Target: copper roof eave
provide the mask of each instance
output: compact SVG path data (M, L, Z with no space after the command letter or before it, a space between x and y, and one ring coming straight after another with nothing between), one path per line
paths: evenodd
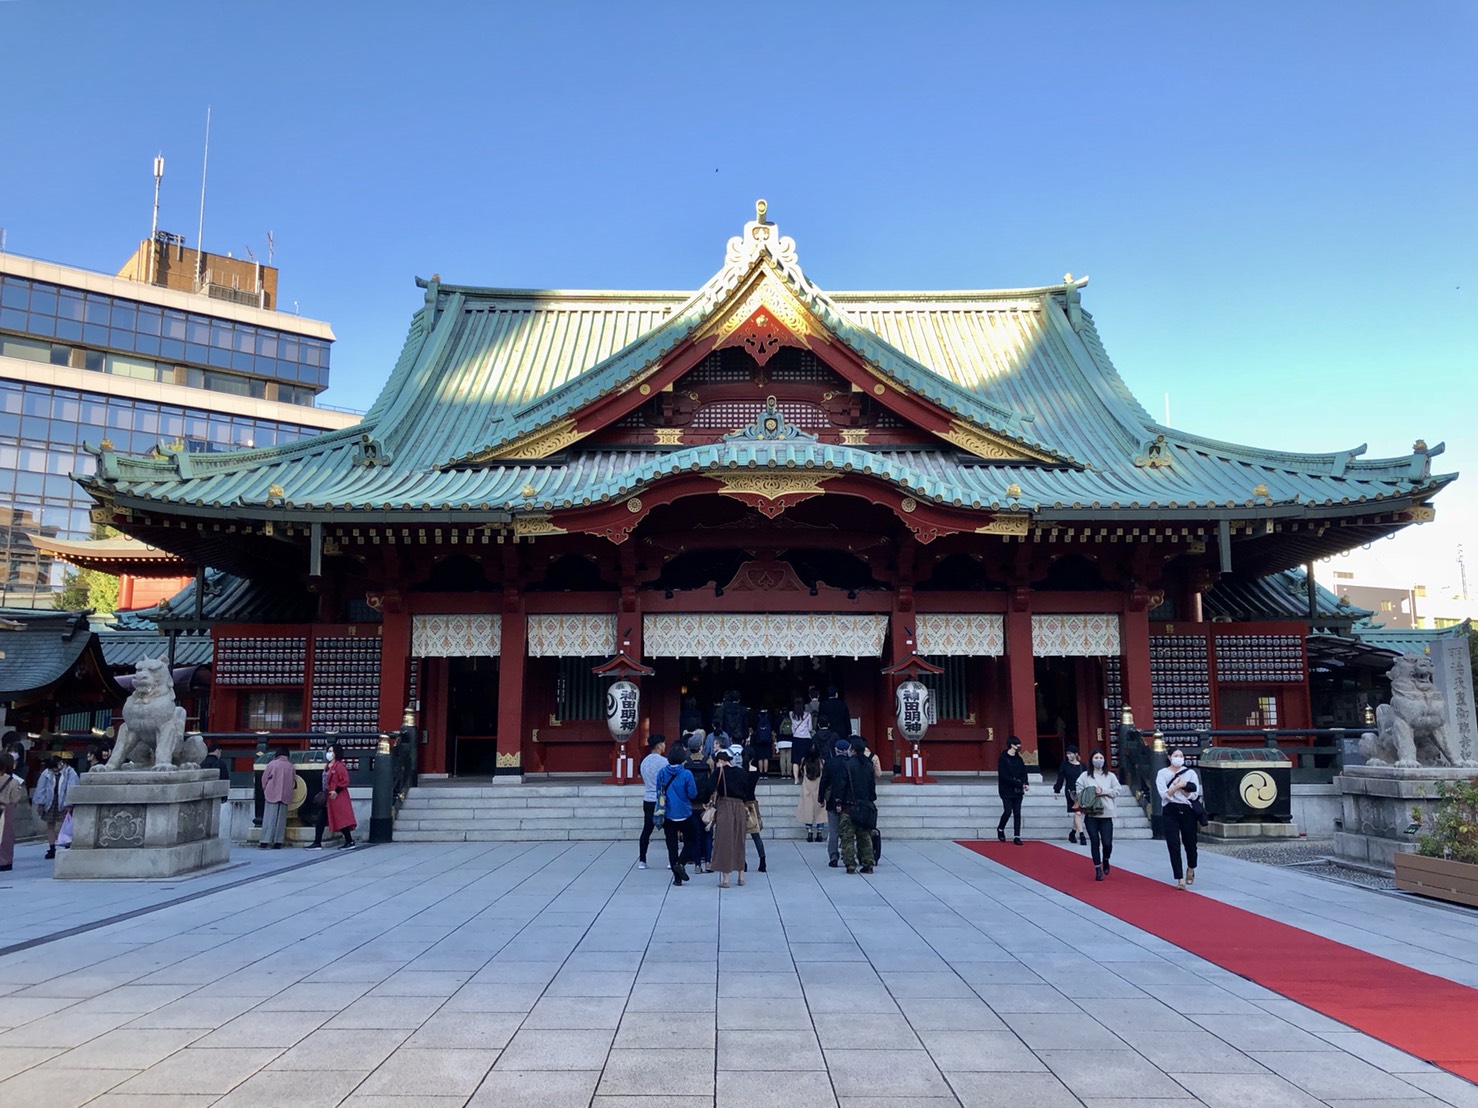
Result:
M142 578L168 578L182 576L194 571L192 563L169 551L132 539L80 540L61 540L28 533L27 537L40 552L79 568L114 574L127 574Z

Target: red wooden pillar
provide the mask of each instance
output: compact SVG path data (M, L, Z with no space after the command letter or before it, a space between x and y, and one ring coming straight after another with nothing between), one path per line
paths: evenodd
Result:
M378 708L378 721L381 731L394 731L402 725L404 713L408 706L408 662L411 643L411 616L398 601L387 594L382 606L380 677Z
M444 775L448 773L448 748L447 721L449 710L449 659L444 656L425 659L423 671L423 685L420 691L421 707L420 725L427 732L427 741L421 766L421 774Z
M523 772L523 715L527 644L527 615L521 600L515 595L506 599L501 619L501 644L500 648L497 746L495 775L499 777L521 777Z
M1137 590L1129 595L1121 620L1121 645L1124 703L1132 708L1135 725L1142 730L1153 730L1153 710L1150 667L1150 636L1147 604L1141 596L1142 590Z
M1030 587L1020 586L1011 589L1010 599L1005 616L1005 638L1011 705L1010 730L1022 741L1024 757L1029 751L1028 764L1034 764L1037 750L1036 708ZM1005 750L1005 736L997 750Z

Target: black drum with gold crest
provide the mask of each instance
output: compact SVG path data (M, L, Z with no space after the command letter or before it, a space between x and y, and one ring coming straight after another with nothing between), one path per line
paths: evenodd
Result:
M1291 760L1278 748L1248 748L1210 747L1200 753L1196 767L1201 779L1207 813L1212 820L1227 822L1291 822Z

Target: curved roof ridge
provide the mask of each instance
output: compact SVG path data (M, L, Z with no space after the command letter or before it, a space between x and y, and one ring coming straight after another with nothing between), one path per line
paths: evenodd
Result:
M1300 468L1326 475L1343 459L1348 470L1357 470L1369 476L1376 471L1409 467L1417 454L1376 459L1362 459L1364 444L1341 451L1304 452L1271 450L1214 438L1166 426L1152 420L1148 429L1157 434L1164 434L1168 443L1223 456L1229 461L1245 462L1275 468L1283 467Z

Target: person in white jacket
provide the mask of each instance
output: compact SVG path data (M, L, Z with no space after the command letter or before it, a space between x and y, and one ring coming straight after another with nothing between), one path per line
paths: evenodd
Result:
M59 834L66 817L71 813L70 792L78 783L79 779L75 770L58 755L52 755L38 780L32 799L41 820L46 827L49 846L45 858L55 859Z
M1200 795L1201 784L1197 772L1187 765L1183 749L1175 748L1169 754L1169 765L1158 772L1155 786L1162 802L1164 836L1170 858L1173 876L1179 889L1185 889L1194 883L1198 858L1197 843L1198 818L1191 805L1192 798ZM1182 843L1185 855L1184 872L1182 868Z
M1113 833L1117 798L1123 789L1116 776L1107 770L1104 753L1094 752L1088 773L1078 780L1078 794L1083 813L1086 836L1089 843L1097 881L1103 881L1111 872L1111 857L1113 846ZM1082 806L1081 799L1091 793L1097 804Z

